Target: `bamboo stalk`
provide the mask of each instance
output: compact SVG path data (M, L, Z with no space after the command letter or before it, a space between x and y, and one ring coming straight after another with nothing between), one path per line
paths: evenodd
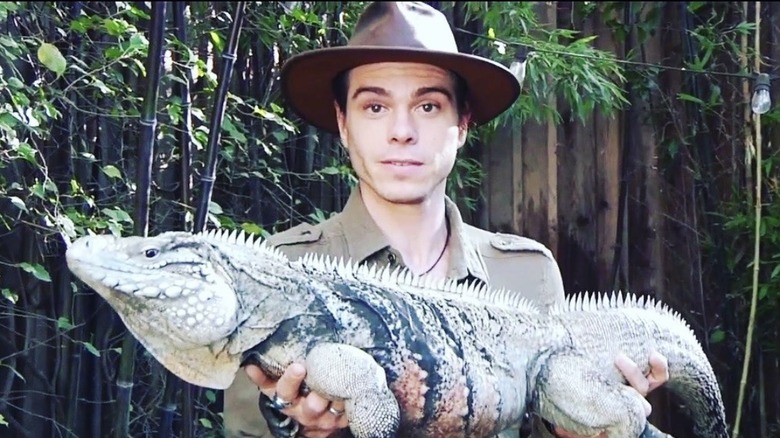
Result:
M60 353L66 360L70 369L61 371L62 375L67 382L67 389L64 395L65 405L65 424L67 429L76 433L83 421L78 416L80 406L79 395L81 391L81 375L83 363L82 358L83 347L69 340L63 343L63 347ZM71 321L75 327L73 335L74 339L84 339L85 329L79 324L81 320L82 300L79 295L71 293L69 285L72 278L69 272L63 272L63 279L59 294L67 304L62 307L63 315L67 318L72 309ZM67 120L67 138L77 138L80 128L75 119L81 116L75 111L71 110L66 114ZM84 45L82 37L78 33L74 33L70 36L75 53L83 53ZM83 7L82 2L76 1L69 5L69 14L72 19L76 19L81 14ZM70 165L71 172L70 177L78 181L83 181L79 176L79 170L84 166L78 166L71 158ZM70 99L79 99L74 93L70 93ZM69 73L69 84L73 79L73 73Z
M745 129L745 155L744 159L745 165L745 185L752 188L752 173L750 168L754 151L754 146L752 142L752 134L750 129ZM750 99L750 84L748 78L742 78L742 89L743 95L748 104L743 106L743 126L750 127L751 112ZM740 66L742 71L747 72L748 68L747 49L748 51L748 37L747 33L743 33L740 38ZM743 7L743 11L742 15L743 21L747 21L748 17L748 1L742 2ZM752 201L752 194L747 190L748 201Z
M181 156L180 164L181 180L181 201L183 205L189 206L191 201L192 181L191 169L192 161L192 146L191 142L192 134L192 104L190 92L190 74L186 68L179 67L181 82L175 82L175 91L181 99L182 122L177 133L177 142ZM182 44L187 45L187 23L185 18L186 2L173 2L173 21L177 40ZM182 62L180 51L173 51L173 59L179 66ZM186 210L182 213L181 225L186 227Z
M185 207L180 219L180 224L182 228L186 227L186 219L187 207L190 203L191 191L191 108L189 77L187 70L179 67L181 82L176 82L174 92L180 96L182 109L182 120L177 135L177 142L181 155L180 167L181 195L181 204ZM161 416L158 434L160 438L174 436L173 429L174 417L177 409L176 396L180 389L183 396L181 412L182 416L182 438L188 438L194 436L194 409L190 386L183 382L172 373L165 370L165 389L160 406ZM182 2L173 2L173 18L176 37L181 44L186 44L186 23L185 16L186 4ZM173 57L176 64L180 65L182 61L180 52L174 49Z
M219 77L219 87L215 99L209 127L209 139L207 147L207 162L201 178L201 194L196 212L194 227L194 233L204 230L216 174L216 163L219 150L220 133L225 109L226 100L236 56L236 50L245 8L245 1L237 2L229 41L222 56L224 62L222 62Z
M755 216L752 292L750 310L748 323L742 372L740 383L732 438L738 438L741 418L751 359L753 334L755 328L755 324L758 296L758 290L760 263L760 238L762 203L761 189L762 183L762 147L761 114L754 114L755 137L755 198L754 202ZM761 50L760 42L761 20L760 14L761 2L755 2L754 66L755 74L759 74L761 66L760 64Z
M147 236L148 226L154 142L157 120L156 112L161 72L166 10L167 2L152 2L151 11L151 21L149 25L149 45L146 66L147 77L145 98L140 120L141 138L138 148L138 157L134 221L134 235ZM117 377L117 393L114 437L119 438L129 437L129 418L135 360L136 339L129 332L125 332L122 345L119 373Z

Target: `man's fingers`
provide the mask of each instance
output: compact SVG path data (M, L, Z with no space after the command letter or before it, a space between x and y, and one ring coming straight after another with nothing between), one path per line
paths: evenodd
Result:
M269 396L272 396L275 388L275 381L266 375L258 366L254 365L249 365L245 367L245 371L252 382L264 393Z
M650 373L647 378L649 382L649 392L661 386L669 380L669 374L667 357L655 351L650 356L649 360L650 368Z
M275 391L276 395L284 400L291 402L298 398L300 387L306 375L306 371L303 365L296 363L292 363L285 371L276 383Z
M322 398L319 394L312 392L304 399L304 403L302 403L303 415L313 418L321 416L323 413L327 412L329 405L329 400Z
M620 353L615 360L615 364L625 377L630 386L637 390L643 397L648 395L649 388L649 381L635 362L634 362L624 354Z
M642 398L643 403L645 412L645 417L649 417L651 415L652 411L652 406L646 399Z

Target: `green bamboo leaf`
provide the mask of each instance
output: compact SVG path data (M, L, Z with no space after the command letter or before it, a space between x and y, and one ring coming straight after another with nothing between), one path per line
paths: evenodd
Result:
M57 325L58 329L61 329L67 331L67 330L71 330L75 326L69 321L70 320L66 317L62 316L57 319Z
M224 50L225 42L225 41L217 31L211 31L210 30L209 35L216 48L220 53Z
M710 336L710 342L713 343L718 343L722 342L725 338L725 331L721 329L717 329L712 332Z
M9 426L9 425L5 420L2 414L0 414L0 425Z
M205 418L200 418L199 421L202 426L208 429L212 429L213 427L211 421Z
M57 73L58 78L64 73L67 63L64 57L56 46L49 43L42 43L38 50L37 54L39 61L49 69Z
M678 99L693 102L702 105L706 104L703 100L697 97L688 94L682 93L678 93Z
M20 143L17 149L18 154L24 159L32 164L37 165L35 156L37 151L33 147L26 143Z
M7 82L10 87L16 89L21 89L25 86L23 82L19 79L15 77L10 77Z
M25 262L21 262L18 266L23 270L31 274L41 281L50 282L51 280L50 276L46 269L42 265L38 264L32 264Z
M121 173L119 169L112 165L107 165L102 168L102 170L108 177L120 179L122 178Z
M100 357L101 355L97 348L95 346L88 342L82 342L82 343L87 350L88 351L92 354L97 357Z
M759 300L763 300L768 296L769 292L769 284L762 284L759 289L758 292L758 298Z
M222 214L223 210L219 204L213 201L210 201L208 211L212 214Z
M27 213L29 213L29 212L23 200L15 196L14 196L9 197L9 198L12 204L21 210Z
M3 288L1 292L3 297L10 301L11 303L16 304L18 301L18 294L14 293L14 292L7 288Z
M261 227L254 223L250 223L246 222L241 224L241 228L246 232L255 235L262 235L263 231Z

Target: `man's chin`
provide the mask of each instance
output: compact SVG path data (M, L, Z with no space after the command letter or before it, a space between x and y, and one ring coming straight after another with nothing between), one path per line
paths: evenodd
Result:
M422 203L428 198L427 194L412 193L408 192L402 193L397 192L385 193L380 196L387 201L394 204L403 205L417 205Z

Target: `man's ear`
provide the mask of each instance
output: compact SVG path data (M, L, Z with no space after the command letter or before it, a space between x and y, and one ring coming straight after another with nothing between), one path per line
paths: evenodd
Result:
M346 117L345 112L342 111L340 107L336 101L334 101L334 109L337 120L340 138L342 144L345 149L348 149L348 145L346 140L348 137L348 131L346 125Z
M458 137L458 148L463 147L468 137L468 132L471 121L471 116L470 112L465 112L460 118L458 129L459 130Z

